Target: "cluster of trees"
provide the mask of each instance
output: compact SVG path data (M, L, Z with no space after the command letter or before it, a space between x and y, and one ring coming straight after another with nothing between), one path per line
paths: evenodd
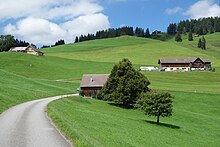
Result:
M44 45L40 48L48 48L56 46L63 45L65 44L65 41L61 39L62 40L58 40L57 43L56 41L54 45Z
M199 35L206 35L208 33L220 32L220 17L209 17L207 18L201 18L197 20L198 19L185 20L181 21L178 23L171 23L167 28L167 33L170 35L174 35L178 32L182 34L184 34L191 31L193 33L195 33Z
M200 37L198 43L197 47L202 49L205 50L206 48L206 40L204 36L203 35L201 39ZM178 31L175 35L175 41L180 42L182 42L182 38L180 33ZM193 37L192 32L191 30L188 34L188 41L193 41Z
M10 35L0 35L0 52L7 51L12 47L25 47L29 45L29 43L25 41L19 40L14 38L14 36Z
M55 42L54 46L63 45L65 44L65 41L63 40L57 40L59 41Z
M150 38L150 33L149 29L144 30L143 28L137 27L134 29L133 27L125 26L126 27L115 28L117 29L111 28L106 30L98 31L94 34L82 35L78 37L78 35L75 39L75 43L79 42L83 42L84 41L97 39L110 38L117 37L125 35L133 36L142 37Z
M123 60L118 63L120 64L115 65L112 70L110 75L106 83L102 89L101 93L102 97L98 97L104 100L113 101L117 104L121 105L125 107L133 107L138 108L144 111L146 115L155 116L157 117L157 124L159 124L159 118L160 116L164 117L171 116L172 114L172 107L173 97L168 93L149 89L148 86L150 83L148 80L141 72L134 69L131 62L127 59L123 59Z

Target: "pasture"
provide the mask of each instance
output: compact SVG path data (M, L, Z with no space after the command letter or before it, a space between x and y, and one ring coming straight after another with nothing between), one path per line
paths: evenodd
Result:
M141 112L137 110L125 109L117 107L110 103L93 99L85 99L78 97L65 98L51 103L48 107L48 111L49 115L69 139L73 141L75 145L80 146L181 146L216 146L220 144L219 138L220 134L220 109L219 105L220 101L220 46L219 41L220 33L217 33L205 36L207 41L207 50L201 50L196 47L198 38L195 38L193 42L189 42L184 39L182 43L177 43L171 40L165 42L149 39L124 36L117 38L88 41L75 44L69 44L41 50L46 54L42 57L38 57L21 53L0 53L1 64L0 65L0 113L14 105L34 99L69 93L75 93L76 89L79 85L82 74L97 73L110 73L112 68L117 62L123 58L129 58L137 70L140 66L158 66L157 61L159 58L174 57L198 57L212 60L212 66L217 70L214 72L143 72L151 82L150 88L165 90L169 91L175 96L174 105L174 112L172 118L161 118L162 125L158 126L154 124L155 118L146 116Z

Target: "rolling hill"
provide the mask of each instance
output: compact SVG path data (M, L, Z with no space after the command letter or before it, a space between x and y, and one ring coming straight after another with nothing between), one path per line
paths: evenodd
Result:
M0 112L1 112L16 104L33 99L56 95L76 92L76 89L79 85L82 74L89 73L110 73L113 65L123 58L129 58L137 69L144 65L157 66L157 59L164 57L198 57L212 60L212 66L217 70L213 72L142 72L147 76L151 83L150 87L152 88L170 91L175 96L174 107L174 116L169 119L162 119L164 126L156 126L151 123L154 119L146 117L141 112L134 110L126 110L116 107L110 105L106 102L95 100L85 100L81 98L71 98L59 100L54 102L49 105L48 112L55 122L71 139L76 145L101 146L143 146L147 144L154 146L165 145L166 146L182 144L184 146L216 146L219 142L220 130L219 126L220 120L219 104L220 100L219 96L220 92L220 33L205 35L207 42L207 50L203 50L196 48L197 44L198 38L194 38L193 42L186 41L187 36L183 36L183 42L177 43L172 40L164 42L156 40L125 36L116 38L88 41L75 44L69 44L41 50L45 53L45 57L38 57L21 53L0 53L1 64L0 65Z

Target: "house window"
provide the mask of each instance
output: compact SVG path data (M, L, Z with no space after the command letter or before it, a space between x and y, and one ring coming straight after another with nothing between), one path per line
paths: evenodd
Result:
M170 70L173 70L173 68L170 68Z

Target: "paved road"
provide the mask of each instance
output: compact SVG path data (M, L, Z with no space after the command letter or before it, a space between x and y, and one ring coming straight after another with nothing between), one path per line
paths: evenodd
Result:
M56 129L51 123L49 119L48 119L45 111L46 109L47 104L52 101L60 98L69 96L71 95L66 95L62 96L57 96L49 98L41 99L28 102L15 106L4 112L0 115L0 147L71 147L70 143L65 140L64 138Z

